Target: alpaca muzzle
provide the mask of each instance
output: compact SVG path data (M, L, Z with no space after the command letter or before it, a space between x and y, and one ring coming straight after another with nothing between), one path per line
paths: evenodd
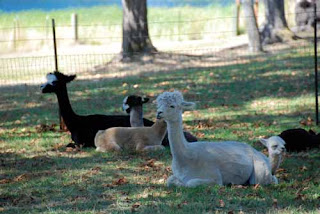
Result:
M162 116L163 112L157 112L157 117L155 118L160 119L164 118Z

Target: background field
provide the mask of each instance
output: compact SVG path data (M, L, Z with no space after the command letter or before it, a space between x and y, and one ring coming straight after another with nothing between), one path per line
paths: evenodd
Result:
M52 41L51 18L56 20L58 43L62 46L74 45L73 30L71 23L71 14L77 13L79 18L79 44L93 46L108 45L113 54L119 52L122 33L122 9L117 5L110 5L108 6L97 6L86 8L68 8L57 10L41 10L37 9L24 11L10 12L0 11L0 53L7 53L40 50L51 50L47 54L52 54ZM185 41L204 40L212 42L217 39L229 37L235 34L235 4L230 4L222 5L217 3L204 6L199 2L196 7L192 6L175 5L164 7L160 7L153 4L148 9L148 23L150 35L155 46L160 48L170 41L184 42ZM286 0L286 17L290 27L295 29L294 14L294 0ZM260 27L263 23L265 18L263 4L259 3L259 9L258 20ZM245 32L244 22L246 18L241 9L240 20L240 34ZM188 3L195 3L192 0ZM91 50L87 48L87 53Z

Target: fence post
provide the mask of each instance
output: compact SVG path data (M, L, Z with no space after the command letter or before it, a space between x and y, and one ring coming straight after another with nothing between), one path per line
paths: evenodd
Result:
M180 24L181 20L181 12L179 9L178 16L178 40L181 41L181 22Z
M45 22L45 32L46 38L45 36L46 39L46 43L48 41L49 37L49 28L50 30L49 23L49 17L47 14Z
M317 125L319 124L318 99L318 78L317 55L317 4L316 0L314 0L314 60L315 66L314 64L315 72L315 102L316 124Z
M76 13L72 13L71 18L71 24L73 35L72 35L74 42L78 42L78 17Z
M52 19L52 25L53 41L54 52L55 66L55 71L58 71L58 64L57 53L56 40L55 25L55 21L56 20Z
M17 36L17 32L16 31L17 29L16 24L17 26L16 19L14 19L13 22L14 25L13 30L13 46L15 51L16 49L16 43L17 41L16 42Z
M56 20L52 19L52 25L53 41L54 53L55 67L55 71L58 71L58 64L57 47L56 38L55 25L55 21ZM59 106L59 118L60 130L65 130L65 124L61 115L61 111Z
M19 38L20 40L20 25L18 16L17 15L14 19L14 33L13 37L14 49L15 50L17 49Z
M21 35L20 34L20 21L18 16L16 16L17 23L16 21L17 27L17 40L19 40Z
M234 22L234 35L236 36L240 34L239 26L240 10L241 3L240 0L235 0L236 5L235 10L235 14L236 16Z

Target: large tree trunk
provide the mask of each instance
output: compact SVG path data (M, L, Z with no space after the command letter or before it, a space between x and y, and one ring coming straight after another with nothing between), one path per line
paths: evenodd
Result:
M243 7L244 11L246 28L248 36L249 42L249 50L252 52L260 52L262 51L262 47L259 30L258 29L256 18L253 7L252 0L243 0Z
M265 4L265 9L266 23L263 28L261 33L262 39L263 44L268 44L277 42L281 42L291 40L296 38L296 37L293 32L292 33L288 27L285 17L284 6L284 0L264 0Z
M123 35L122 50L122 54L123 58L130 57L137 53L145 53L156 52L155 46L154 48L149 37L148 29L147 16L147 5L146 0L122 0L123 14Z

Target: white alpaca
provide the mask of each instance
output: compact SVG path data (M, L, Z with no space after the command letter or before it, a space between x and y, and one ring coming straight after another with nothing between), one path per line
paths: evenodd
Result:
M272 174L276 184L277 182L277 180L275 176L274 176L282 161L282 156L285 151L285 142L281 137L277 136L273 136L267 139L262 139L264 138L259 139L262 144L268 148L269 158L270 161Z
M130 150L143 151L150 151L161 150L165 148L161 145L164 137L166 133L166 122L163 120L157 120L151 127L116 127L98 131L95 137L94 141L97 151L103 151L101 152L110 151Z
M172 167L173 175L168 178L167 185L169 186L173 185L180 186L192 187L204 184L216 184L220 185L235 184L268 184L272 183L272 177L270 164L267 157L250 146L244 143L230 141L222 142L201 142L187 143L182 132L182 110L186 109L190 109L196 104L184 101L181 93L177 91L173 92L165 92L157 97L157 118L163 118L167 123L171 153L172 153Z

